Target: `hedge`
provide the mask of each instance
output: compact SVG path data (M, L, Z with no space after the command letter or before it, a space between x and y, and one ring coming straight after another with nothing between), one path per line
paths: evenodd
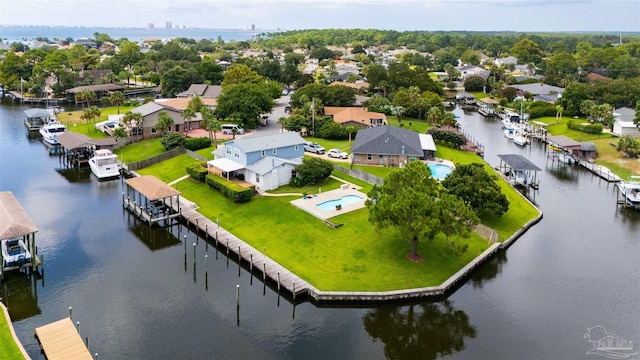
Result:
M432 127L426 132L433 137L434 141L436 141L451 144L454 148L459 148L467 143L467 140L464 135L451 131L446 130L442 130L436 127Z
M204 166L207 162L201 162L193 164L192 164L186 167L186 172L193 178L201 182L205 182L205 178L208 173L208 169Z
M555 105L544 101L535 101L528 106L528 112L531 119L550 116L555 116L557 113L557 109Z
M250 201L252 197L252 189L243 187L221 177L216 175L206 175L206 179L205 181L208 186L219 190L225 195L237 203L242 203Z
M187 138L184 146L188 149L194 151L206 148L211 146L211 141L212 140L207 137L201 137L197 138Z
M595 124L585 123L579 120L569 120L566 126L570 129L582 131L591 134L601 134L603 129L603 125L601 124Z

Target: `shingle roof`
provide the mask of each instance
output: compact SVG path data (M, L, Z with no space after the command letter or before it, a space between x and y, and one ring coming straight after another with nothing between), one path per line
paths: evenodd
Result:
M124 88L125 87L115 84L100 84L96 85L89 85L76 87L69 89L64 92L69 93L78 93L86 89L89 89L93 91L102 91L106 90L108 91L119 90L123 90Z
M204 99L205 98L217 98L220 94L222 90L220 85L193 84L192 84L187 90L180 93L175 96L180 97L192 97L197 95Z
M20 204L11 192L5 191L7 192L0 192L0 239L10 239L34 233L38 231L37 227L33 223Z
M509 85L509 86L524 92L528 92L534 95L547 95L553 93L563 93L564 89L556 86L549 85L542 83L535 83L531 84L523 84Z
M147 175L145 176L133 177L125 180L125 183L133 188L144 196L149 200L152 201L177 195L181 192L173 188L152 175Z
M383 119L386 123L386 116L384 113L370 112L366 109L361 107L333 107L325 106L324 111L325 115L332 115L335 122L342 124L352 121L364 124L365 125L371 125L371 119Z
M420 140L419 133L402 129L397 127L385 125L363 129L358 131L352 147L352 153L357 154L394 155L424 156Z
M149 102L147 103L142 105L131 110L131 112L139 113L144 117L153 113L160 111L164 109L164 107L154 102Z
M580 143L566 136L562 135L548 135L547 138L547 142L558 147L562 148L569 147L573 147L580 146Z
M303 161L295 161L274 157L268 156L263 158L250 165L246 168L257 173L262 176L270 172L274 169L282 165L283 164L287 163L295 165L300 165Z
M597 148L595 144L591 142L582 142L581 145L581 150L584 151L597 151Z
M269 135L244 137L233 140L237 147L245 153L249 153L262 150L269 149L286 147L288 146L304 144L305 140L296 132L286 132L284 133L280 133Z

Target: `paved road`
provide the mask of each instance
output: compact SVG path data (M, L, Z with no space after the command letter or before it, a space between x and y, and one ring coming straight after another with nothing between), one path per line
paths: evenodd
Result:
M284 111L285 107L290 101L290 96L286 95L276 100L276 102L273 111L269 114L270 118L268 125L264 126L258 126L255 131L253 131L249 134L246 135L247 137L252 136L260 136L273 134L278 133L282 131L281 125L278 123L278 119L282 117L288 117L289 115Z

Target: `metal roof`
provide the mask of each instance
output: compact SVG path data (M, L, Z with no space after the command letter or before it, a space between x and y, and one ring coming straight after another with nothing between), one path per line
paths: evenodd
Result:
M25 115L29 118L49 118L51 115L47 110L38 108L31 108L33 109L28 109L24 111Z
M527 170L540 171L542 170L533 163L523 156L515 154L502 154L497 156L514 170Z
M13 193L7 191L5 192L0 192L0 240L11 239L34 233L38 231L37 227L33 223L13 194Z
M547 138L547 142L551 144L561 148L570 147L577 147L581 145L580 143L566 136L562 135L558 135L556 136L552 135L548 135Z

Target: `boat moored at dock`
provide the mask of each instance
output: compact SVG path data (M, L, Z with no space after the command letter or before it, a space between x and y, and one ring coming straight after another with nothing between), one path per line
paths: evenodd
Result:
M2 265L5 270L11 270L29 266L32 264L32 258L30 252L22 239L12 239L8 240L2 240L1 244L2 258Z
M117 155L113 154L110 150L106 149L99 149L94 152L94 156L90 158L89 163L91 171L97 178L101 180L113 178L116 178L120 176L120 165L118 161Z
M66 127L62 124L56 120L47 123L40 127L39 131L43 138L45 142L51 145L57 145L58 143L56 137L66 131Z
M630 176L630 178L626 181L619 182L617 185L620 193L623 197L622 202L619 198L619 203L636 208L640 208L640 176Z

